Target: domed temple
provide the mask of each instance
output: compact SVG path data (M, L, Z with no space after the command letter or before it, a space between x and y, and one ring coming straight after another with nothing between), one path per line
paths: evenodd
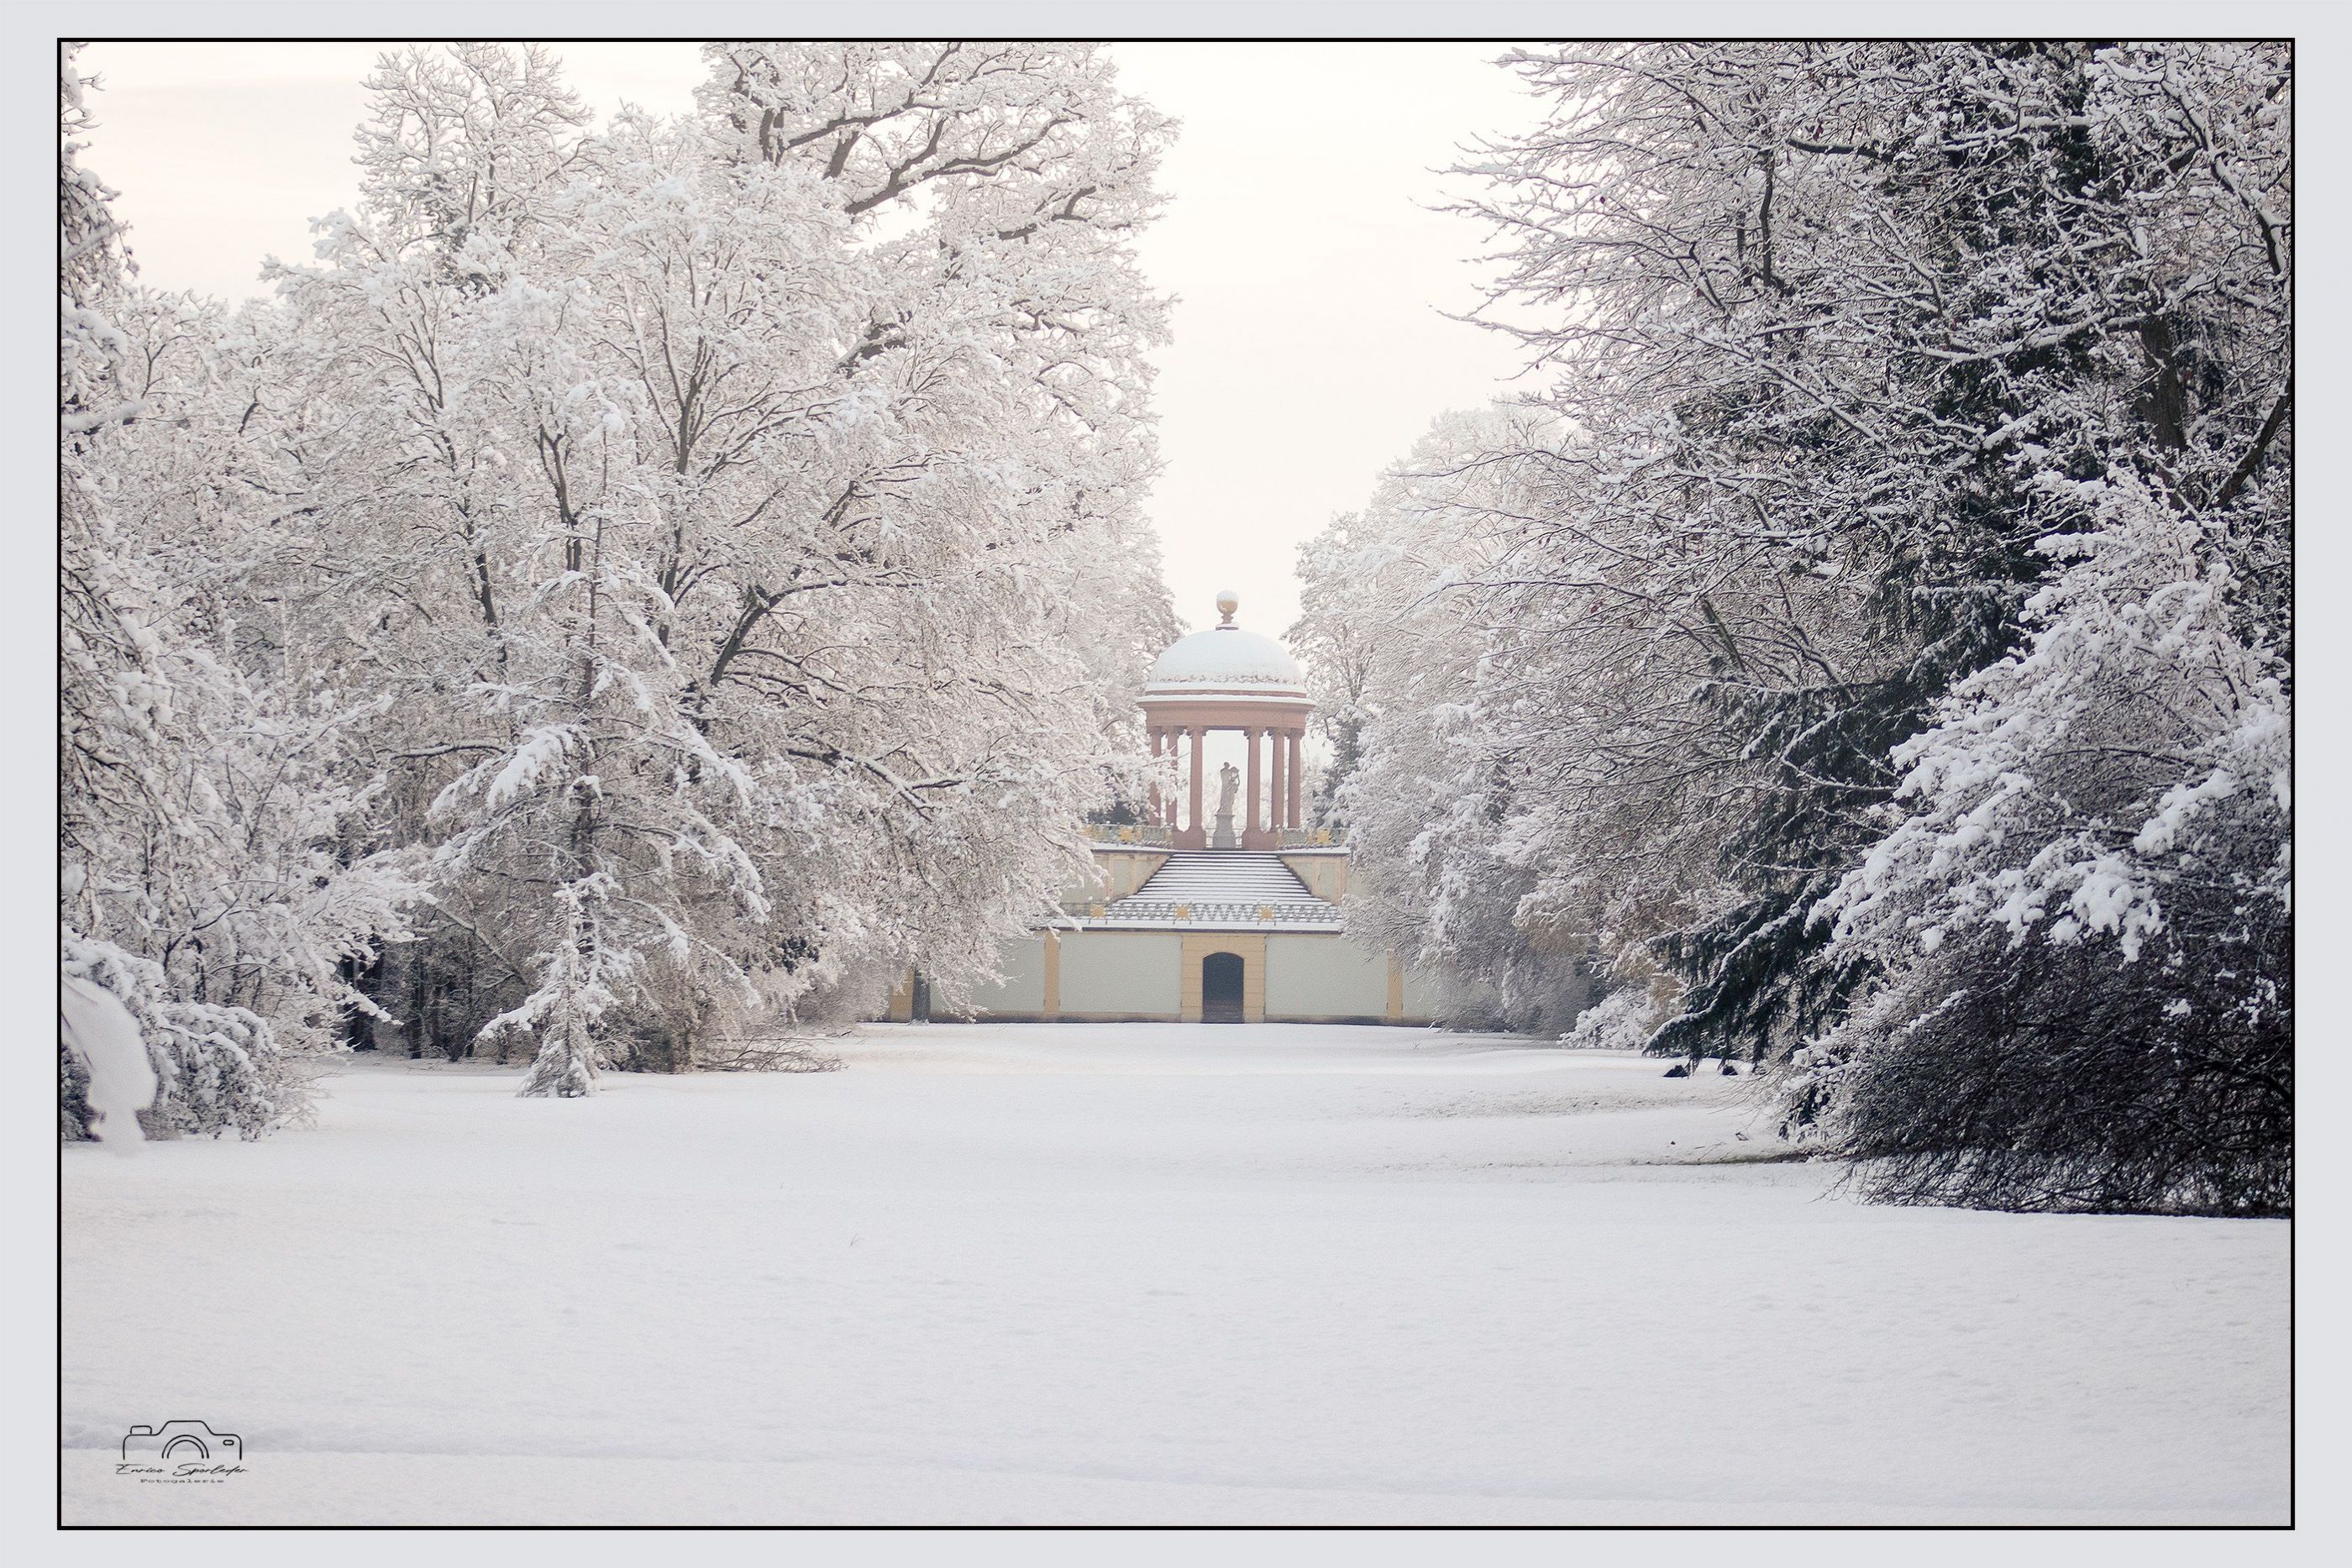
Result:
M1062 917L1008 950L1001 963L1006 979L964 997L932 996L920 975L909 975L890 1001L892 1019L968 1015L1001 1020L1429 1023L1434 1009L1430 988L1390 956L1362 948L1342 935L1341 905L1347 894L1349 852L1330 834L1302 826L1302 744L1313 706L1297 663L1280 643L1234 624L1235 596L1219 595L1220 624L1176 642L1155 661L1140 700L1153 758L1173 760L1177 789L1151 790L1143 824L1097 827L1092 883L1065 892ZM1215 731L1239 732L1245 761L1206 777L1204 740Z
M1280 848L1285 835L1298 832L1300 810L1300 748L1311 704L1298 664L1279 643L1233 624L1237 600L1228 591L1216 601L1223 618L1218 626L1183 638L1165 651L1154 664L1141 698L1153 757L1179 756L1188 784L1179 799L1163 803L1154 794L1150 817L1166 824L1174 848L1195 852L1212 847L1261 852ZM1244 737L1247 760L1246 821L1236 840L1231 822L1221 821L1215 841L1203 821L1202 736L1217 730L1237 731ZM1220 794L1220 817L1230 808L1230 790Z

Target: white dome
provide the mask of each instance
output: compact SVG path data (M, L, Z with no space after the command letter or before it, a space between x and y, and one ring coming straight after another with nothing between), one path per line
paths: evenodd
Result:
M1163 651L1153 665L1146 687L1146 696L1198 695L1239 689L1256 695L1306 695L1302 673L1296 660L1276 640L1227 623L1188 635Z

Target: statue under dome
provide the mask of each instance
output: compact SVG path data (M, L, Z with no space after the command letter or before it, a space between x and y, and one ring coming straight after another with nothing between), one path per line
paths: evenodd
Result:
M1220 768L1220 791L1215 820L1215 830L1210 846L1218 849L1240 848L1241 842L1234 826L1233 810L1239 788L1240 771L1229 762Z

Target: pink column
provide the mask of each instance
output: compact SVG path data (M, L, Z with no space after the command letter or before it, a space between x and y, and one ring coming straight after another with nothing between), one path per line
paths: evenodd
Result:
M1269 830L1277 839L1283 821L1283 801L1285 798L1284 737L1280 730L1269 728L1265 733L1271 761L1271 773L1267 818Z
M1302 827L1300 766L1304 730L1293 730L1288 737L1287 805L1288 826L1295 831Z
M1159 781L1158 766L1162 755L1162 731L1155 727L1150 728L1149 734L1150 757L1153 764L1152 780L1150 786L1146 819L1148 824L1158 826L1161 821L1161 793Z
M1202 827L1202 731L1196 727L1187 728L1184 733L1189 737L1191 750L1190 771L1190 831L1199 832Z
M1243 731L1247 752L1245 774L1247 806L1244 826L1244 835L1256 835L1261 826L1260 802L1261 797L1261 743L1265 737L1264 732L1253 728Z

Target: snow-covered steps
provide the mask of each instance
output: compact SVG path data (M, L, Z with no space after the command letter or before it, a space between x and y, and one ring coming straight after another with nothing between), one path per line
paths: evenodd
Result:
M1276 853L1225 851L1173 852L1131 896L1138 899L1200 898L1223 901L1306 902L1322 903Z
M1339 909L1317 896L1276 853L1252 852L1212 851L1174 852L1134 893L1108 905L1102 918L1116 924L1229 925L1338 928Z

